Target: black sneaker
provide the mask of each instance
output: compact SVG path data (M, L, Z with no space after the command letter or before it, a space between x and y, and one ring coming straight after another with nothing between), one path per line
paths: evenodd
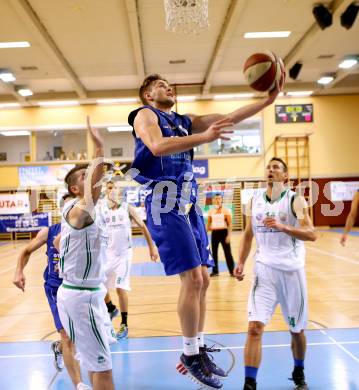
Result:
M219 352L220 352L220 349L210 348L208 348L205 344L204 347L199 347L200 354L202 357L206 365L210 372L216 376L220 378L225 378L227 377L227 373L215 363L213 357L210 353Z
M214 277L219 276L219 273L217 272L212 272L210 275L210 277Z
M193 381L198 384L202 386L201 388L212 389L222 389L223 385L216 376L213 375L208 369L201 355L197 355L193 357L189 357L183 354L182 354L180 358L180 362L177 364L176 368L179 373L187 376Z
M295 385L294 390L308 390L308 387L306 382L305 381L304 369L300 367L295 367L292 373L292 380L294 381Z
M257 384L255 380L253 379L246 379L245 382L243 389L244 390L256 390L256 384Z

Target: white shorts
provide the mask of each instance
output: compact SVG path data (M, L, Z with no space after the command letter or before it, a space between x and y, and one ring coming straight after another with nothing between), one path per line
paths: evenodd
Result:
M118 288L126 290L131 292L130 281L130 274L132 261L133 251L132 247L124 250L122 254L116 257L107 252L106 257L106 280L105 285L107 289L114 288Z
M255 278L252 287L248 301L248 317L249 321L258 321L267 324L270 320L276 308L277 304L280 304L284 319L288 325L291 332L297 333L306 328L307 322L307 291L305 273L304 268L294 271L283 271L269 267L256 261L254 269Z
M67 334L76 347L76 357L80 362L81 366L88 371L99 372L110 370L112 369L112 363L109 344L116 342L115 336L104 300L106 292L103 286L100 288L92 290L79 287L68 286L65 281L59 288L57 296L57 302L60 319Z

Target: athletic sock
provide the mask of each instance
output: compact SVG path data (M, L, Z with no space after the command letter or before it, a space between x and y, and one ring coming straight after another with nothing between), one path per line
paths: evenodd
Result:
M128 326L127 322L128 312L121 312L121 324L123 324L127 326Z
M198 341L197 337L183 337L183 351L186 356L191 356L200 354L199 353L199 348Z
M304 369L304 359L298 359L294 358L294 367L296 367Z
M110 302L106 303L107 309L109 313L112 313L116 308L116 306L111 302L113 301L108 301Z
M249 382L257 381L256 380L258 370L258 367L249 366L245 366L245 378L246 382L248 378Z
M204 347L204 332L198 332L197 338L199 347Z

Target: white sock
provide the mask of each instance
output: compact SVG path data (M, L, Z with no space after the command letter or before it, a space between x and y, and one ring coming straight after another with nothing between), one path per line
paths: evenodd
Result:
M189 338L187 337L183 337L183 351L185 355L190 356L191 356L199 354L199 348L198 341L197 337L193 337Z
M198 332L197 339L198 339L198 343L199 347L204 347L204 332Z

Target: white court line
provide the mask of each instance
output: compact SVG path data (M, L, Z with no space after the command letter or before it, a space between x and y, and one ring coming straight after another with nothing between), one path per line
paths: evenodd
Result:
M182 352L182 349L157 349L155 350L144 350L122 351L112 351L111 354L115 355L120 354L118 355L135 354L157 353L174 352ZM53 352L48 354L44 354L10 355L0 355L0 359L15 358L26 358L45 357L49 357L53 356ZM307 343L307 346L313 346L340 345L334 339L329 342L325 342ZM290 347L292 344L270 344L266 345L263 345L263 348L275 348ZM231 346L227 347L220 347L217 349L223 350L244 349L244 346ZM340 344L348 344L353 345L359 344L359 341L345 341L347 342L341 342ZM349 354L351 352L347 351Z
M333 345L335 345L345 352L348 355L352 358L358 363L359 363L359 359L343 346L343 344L348 344L348 342L338 342L331 336L325 331L316 324L317 323L312 322L312 325L318 329L322 334L328 337L331 341ZM352 342L352 344L358 343L356 342Z
M351 260L353 259L343 256L334 254L330 252L325 251L308 245L305 247L313 251L333 257L337 259L345 261L349 263L354 264L359 266L359 261Z

